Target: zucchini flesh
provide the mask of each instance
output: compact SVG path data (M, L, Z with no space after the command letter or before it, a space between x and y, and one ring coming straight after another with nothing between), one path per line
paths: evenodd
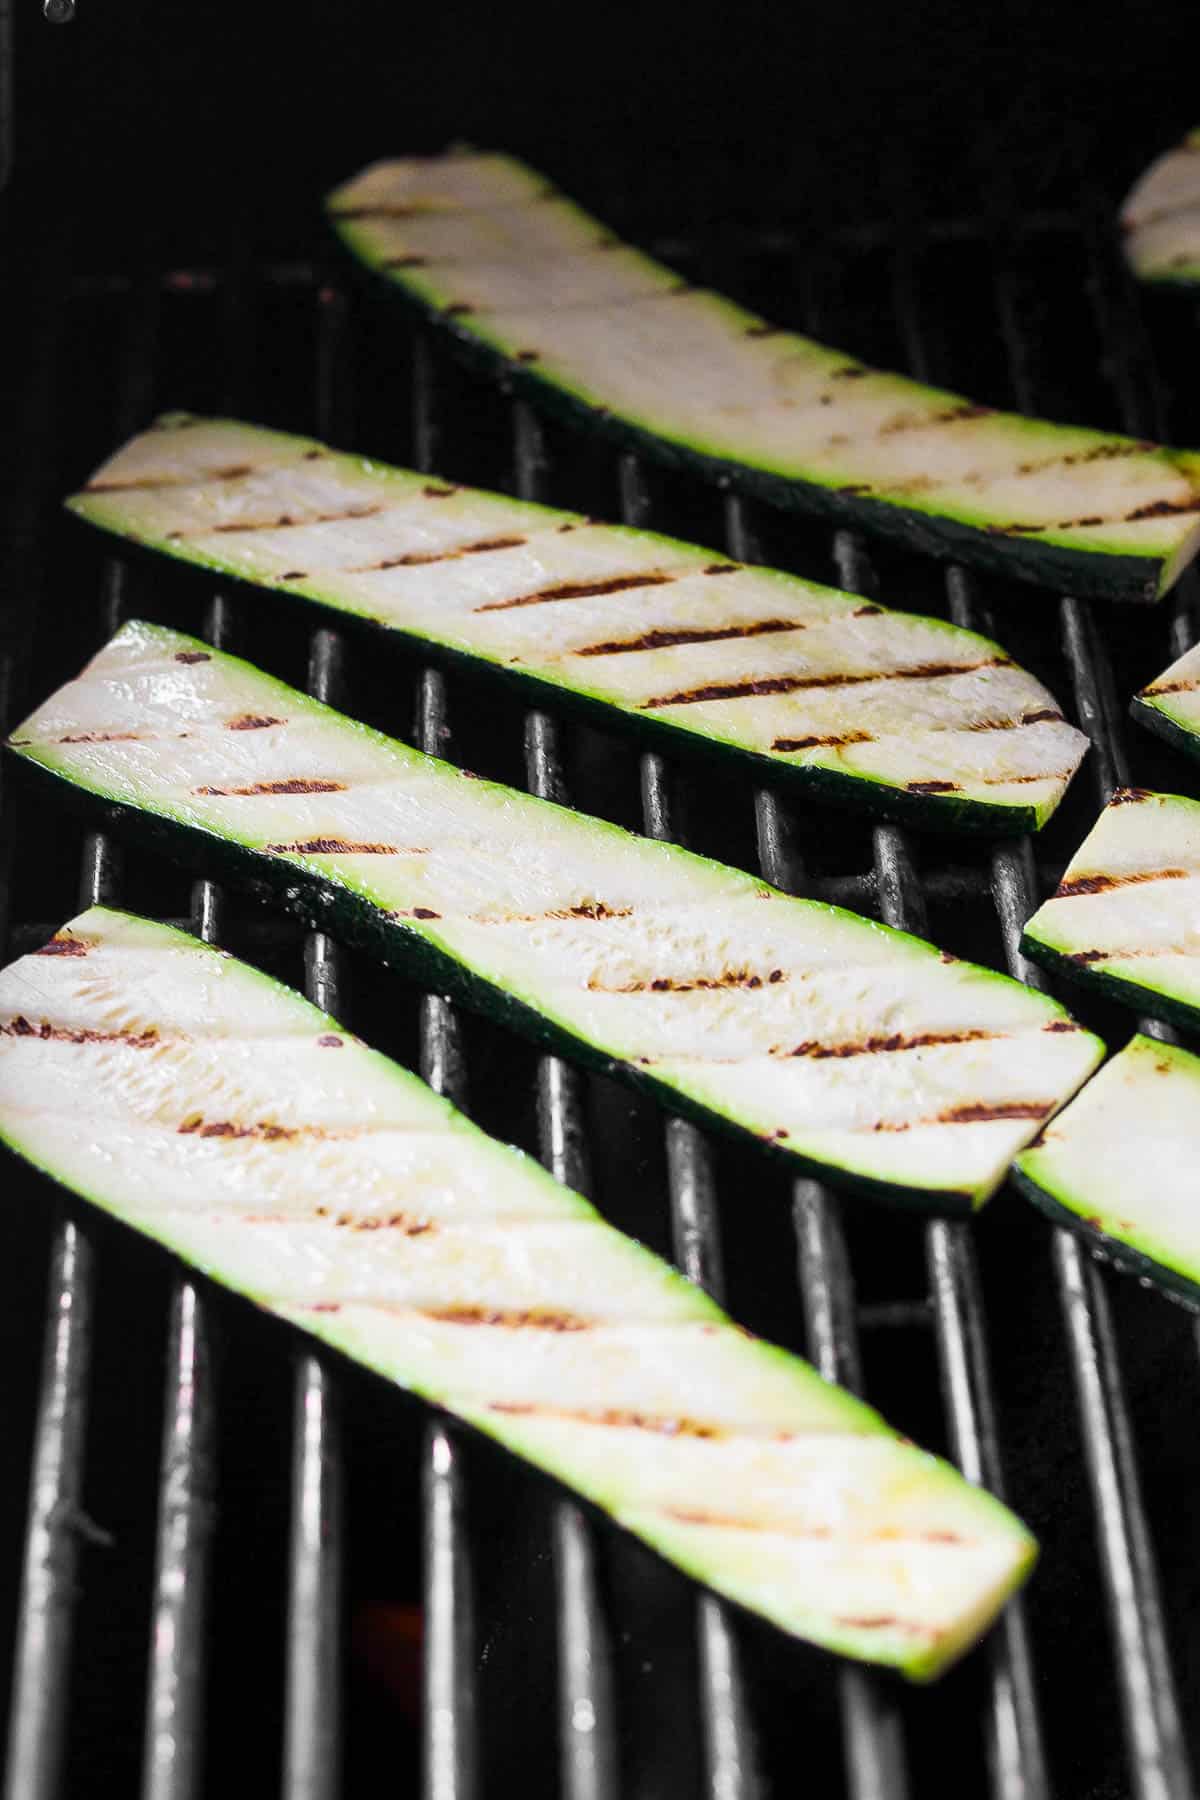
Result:
M1147 728L1190 756L1200 756L1200 644L1188 650L1148 686L1136 695L1131 706L1131 715Z
M1077 592L1153 600L1167 590L1200 545L1200 453L1165 449L1123 437L1006 414L893 374L871 370L846 354L776 327L713 293L696 290L647 257L624 246L531 170L505 156L487 154L377 162L332 193L326 203L331 222L352 254L521 386L660 459L701 469L746 492L901 538L928 552L970 560Z
M1136 275L1145 282L1185 285L1200 283L1200 129L1189 132L1181 144L1156 159L1137 181L1122 206L1121 223L1127 260Z
M414 1076L357 1041L297 994L181 931L96 907L0 974L0 1139L40 1169L231 1288L478 1428L576 1490L695 1577L799 1636L848 1655L895 1665L916 1680L935 1676L985 1629L1036 1554L1029 1532L1002 1506L945 1464L896 1439L876 1413L792 1355L742 1333L707 1296L520 1153L490 1139Z
M1020 1190L1059 1221L1071 1224L1098 1254L1126 1271L1153 1278L1174 1296L1200 1308L1200 1058L1186 1050L1139 1034L1101 1071L1018 1160L1014 1173Z
M1200 1023L1200 804L1182 796L1125 788L1117 792L1066 869L1058 891L1028 920L1021 947L1030 958L1076 981L1093 985L1150 1016L1193 1027Z
M1052 696L990 641L939 620L892 612L852 596L645 532L596 525L579 517L335 453L319 443L230 421L174 414L124 446L67 505L92 523L170 555L283 591L454 654L489 663L561 698L599 705L608 718L669 734L680 747L702 743L751 757L814 794L928 822L1009 831L1037 829L1053 811L1087 747L1087 739L1064 720Z
M1015 1153L1094 1068L1103 1048L1047 998L1002 976L944 956L929 944L835 908L786 896L752 876L505 787L473 778L345 718L243 662L166 628L135 622L125 626L83 672L41 707L10 740L20 755L192 859L273 888L298 910L526 1030L664 1094L675 1107L749 1133L832 1178L901 1200L967 1211L994 1191Z

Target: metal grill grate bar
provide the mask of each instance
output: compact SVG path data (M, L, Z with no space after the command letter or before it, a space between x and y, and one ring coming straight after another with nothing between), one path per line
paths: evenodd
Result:
M580 1509L568 1502L558 1502L554 1517L559 1697L559 1733L562 1787L569 1800L609 1800L618 1792L609 1626L602 1610L597 1587L593 1535ZM537 1113L540 1156L556 1179L587 1195L592 1185L583 1114L582 1075L560 1058L544 1054L537 1064ZM568 800L556 724L546 714L534 710L525 717L526 786L538 797L564 803ZM518 496L534 502L542 497L545 444L539 424L526 406L516 405L513 415L515 485Z
M426 1800L474 1800L478 1783L474 1625L464 1483L453 1432L444 1422L435 1419L426 1433L423 1476L425 1661L422 1700L423 1792ZM458 1018L445 996L423 995L420 1012L420 1075L434 1090L466 1108L467 1082ZM437 449L433 361L427 340L418 336L412 349L414 467L432 473ZM418 680L415 739L419 749L439 757L449 752L450 740L445 681L438 669L423 669Z

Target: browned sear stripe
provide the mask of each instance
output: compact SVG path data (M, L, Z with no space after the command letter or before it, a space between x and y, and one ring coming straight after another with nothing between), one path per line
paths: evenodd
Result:
M41 956L58 956L81 957L88 955L89 945L79 938L64 936L56 936L32 953Z
M482 613L550 602L605 595L628 590L667 584L675 579L674 575L652 571L639 574L621 575L596 580L565 583L545 588L530 594L504 600L490 602L474 610Z
M1106 892L1120 887L1160 881L1190 878L1195 872L1179 868L1166 868L1158 870L1128 873L1120 875L1100 873L1069 878L1061 883L1054 898L1079 897Z
M643 711L669 705L787 693L812 689L832 688L896 680L926 680L973 672L981 668L1013 666L1010 657L995 657L968 664L931 663L890 670L769 677L724 684L714 684L655 697L641 703Z
M680 1417L646 1414L624 1409L607 1409L600 1411L546 1407L526 1402L508 1402L494 1401L489 1403L489 1410L506 1414L549 1416L572 1419L587 1424L639 1429L664 1435L713 1439L726 1435L724 1428Z
M481 540L443 551L415 552L388 557L367 565L360 565L349 568L346 573L377 572L397 567L426 566L471 555L519 547L527 542L526 537L514 535Z
M803 622L785 619L768 619L743 625L666 629L655 629L635 639L604 641L581 648L574 653L579 656L602 656L651 650L695 643L731 640L806 629Z
M254 796L278 794L287 795L296 795L345 791L345 785L335 780L320 778L289 778L273 781L260 782L238 787L201 786L193 790L197 795L211 797Z
M194 484L241 479L255 472L251 464L237 464L210 470L198 471L191 475L168 477L147 477L127 479L98 479L86 484L83 491L87 493L101 493L135 491L152 491Z
M1200 684L1200 678L1187 678L1166 682L1155 683L1145 689L1137 697L1143 700L1171 694L1194 691Z
M657 977L634 980L617 985L608 985L591 978L587 984L590 991L613 993L663 992L684 993L696 991L717 991L727 989L759 989L766 985L778 985L788 979L783 969L773 969L765 975L753 970L743 968L726 970L716 976Z
M695 1507L670 1506L663 1509L666 1515L684 1523L738 1530L774 1532L782 1535L829 1540L835 1535L834 1528L827 1525L767 1524L763 1522ZM884 1526L862 1534L866 1541L939 1543L960 1545L974 1543L971 1539L949 1530L918 1531ZM859 1534L838 1532L839 1537Z
M306 854L317 855L340 854L395 855L400 853L398 846L382 843L360 842L330 838L317 838L287 843L271 843L263 846L265 852L279 854ZM428 854L428 850L414 849L409 854Z
M871 1129L876 1132L904 1132L915 1127L942 1124L978 1123L1012 1119L1040 1120L1053 1110L1056 1103L1053 1098L1042 1101L970 1102L949 1108L932 1117L910 1121L879 1121Z
M589 1330L592 1322L579 1316L546 1308L512 1309L492 1308L476 1305L459 1305L437 1308L421 1308L426 1316L445 1322L470 1326L477 1325L510 1329L530 1328L558 1332L576 1332Z
M72 1028L54 1025L46 1019L35 1025L22 1015L17 1015L10 1021L0 1025L0 1036L77 1044L106 1043L119 1043L135 1049L150 1048L159 1042L159 1033L152 1026L141 1032L123 1031L105 1031L89 1028Z
M771 751L786 753L817 747L825 747L836 748L851 744L872 742L876 741L874 734L853 730L841 734L817 735L800 738L778 738L772 741Z
M287 723L284 719L275 716L265 715L242 714L226 722L227 729L240 731L262 729Z
M804 1041L791 1050L774 1052L791 1057L809 1057L814 1059L845 1058L874 1054L887 1054L928 1047L994 1040L1002 1034L983 1029L967 1029L955 1032L930 1032L907 1035L903 1033L875 1034L860 1040L829 1044L814 1040Z

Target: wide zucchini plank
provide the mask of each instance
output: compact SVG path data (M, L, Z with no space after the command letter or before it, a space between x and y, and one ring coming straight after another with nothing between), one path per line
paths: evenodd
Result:
M167 554L291 594L601 706L628 725L670 727L682 749L699 740L748 755L814 795L932 823L1012 831L1037 829L1054 810L1088 745L1085 736L1065 721L1052 695L991 641L939 620L895 612L846 594L645 532L622 529L338 453L317 442L230 421L173 414L117 451L67 505L92 523Z
M1184 797L1138 789L1118 790L1066 869L1058 890L1028 921L1021 947L1031 958L1079 982L1095 985L1142 1012L1186 1025L1200 1024L1200 804Z
M12 748L72 788L103 799L190 859L275 887L287 901L523 1027L665 1094L670 1102L753 1135L826 1175L895 1198L964 1211L991 1194L1017 1151L1093 1069L1102 1047L1044 995L848 912L783 895L752 876L480 779L354 723L247 664L164 627L132 622L12 736Z
M1097 1254L1130 1272L1155 1279L1172 1295L1200 1308L1200 1059L1188 1051L1139 1034L1092 1080L1016 1163L1015 1178L1020 1189L1055 1218L1076 1228Z
M1157 158L1135 183L1122 206L1121 223L1127 260L1137 276L1146 282L1185 285L1200 283L1200 130L1190 131L1179 145Z
M1033 581L1070 583L1073 591L1153 600L1167 590L1200 545L1200 454L1012 415L865 365L848 355L777 327L710 292L697 290L618 241L533 172L505 155L476 154L377 162L331 193L326 203L331 222L353 255L531 392L670 462L694 465L754 495L857 523L945 556L964 557Z
M412 1075L361 1043L291 990L178 930L98 907L69 923L42 949L0 971L0 1140L61 1183L260 1305L476 1426L586 1497L697 1578L799 1636L851 1656L895 1665L916 1680L935 1676L982 1632L1032 1563L1035 1543L1013 1515L946 1465L897 1439L875 1413L792 1355L741 1332L708 1297L517 1151L494 1142Z
M1200 646L1193 646L1150 684L1136 695L1131 706L1132 716L1144 726L1190 756L1200 756Z

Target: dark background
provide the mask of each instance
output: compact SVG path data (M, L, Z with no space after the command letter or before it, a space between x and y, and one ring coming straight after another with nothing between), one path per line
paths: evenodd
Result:
M991 5L751 4L708 8L670 4L543 9L445 0L433 5L322 0L303 5L193 0L79 0L76 22L60 29L44 23L39 0L17 0L16 177L24 193L77 210L81 233L105 255L119 258L129 245L217 227L220 213L241 206L292 243L314 195L373 155L439 148L458 138L524 153L584 198L659 219L696 209L707 215L824 221L876 214L893 200L892 180L941 211L976 202L979 189L1014 186L1022 200L1070 200L1082 172L1119 188L1157 147L1178 139L1198 111L1185 53L1196 15L1179 1L1134 11L1017 0Z

